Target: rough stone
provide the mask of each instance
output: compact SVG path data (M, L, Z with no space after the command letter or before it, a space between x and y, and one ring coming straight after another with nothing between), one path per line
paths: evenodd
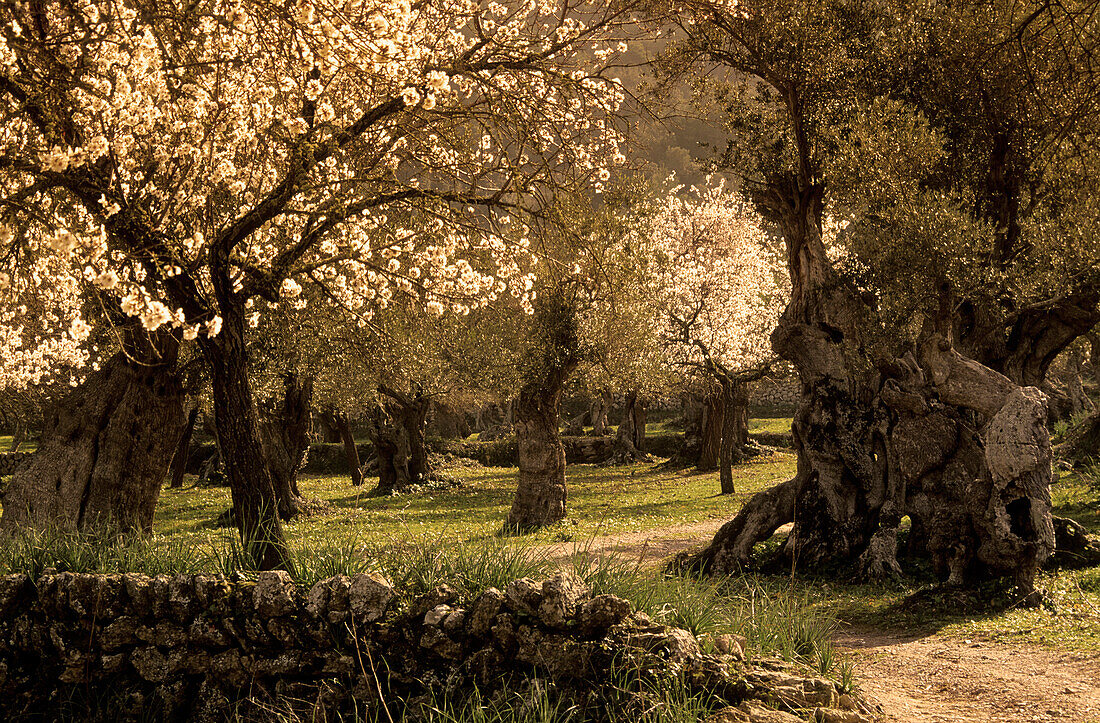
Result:
M768 691L768 698L782 705L794 708L812 708L816 707L833 708L839 704L839 695L833 682L820 678L804 678L780 672L758 672L748 675L749 682Z
M450 604L458 598L458 591L448 585L440 585L416 598L410 606L407 614L413 619L420 619L431 609L441 604Z
M589 587L576 575L563 571L556 574L541 584L541 599L538 606L538 618L545 625L556 628L564 627L566 621L575 617L577 607L581 600L587 597L590 592Z
M165 681L169 674L169 668L166 656L154 647L144 647L131 651L130 660L134 668L143 679L147 681L157 683Z
M537 616L542 594L542 584L529 578L520 578L509 583L506 587L504 592L506 605L514 612L534 617Z
M671 662L685 661L701 657L702 653L697 641L688 631L678 628L655 625L639 628L628 628L622 631L622 639L626 646L659 656Z
M762 705L754 701L744 701L737 708L729 707L721 709L706 719L704 723L804 723L803 719L782 711L775 710Z
M481 637L487 634L494 623L494 619L500 611L505 601L504 594L495 588L488 588L470 605L468 616L467 631L471 636Z
M620 624L630 615L631 607L629 602L613 595L601 594L582 602L577 618L578 632L587 637L602 636L613 626Z
M817 708L814 712L814 719L815 723L873 723L874 719L870 716L864 715L854 711L830 709L824 708Z
M367 623L376 622L382 618L394 596L393 586L382 575L375 573L357 574L351 578L350 585L348 592L349 610L357 621Z
M423 625L435 627L439 626L442 622L452 611L451 605L441 604L430 610L425 615L423 621Z
M262 617L276 617L289 615L295 611L297 607L294 593L295 589L293 580L286 570L270 570L259 573L253 595L253 602L255 609Z

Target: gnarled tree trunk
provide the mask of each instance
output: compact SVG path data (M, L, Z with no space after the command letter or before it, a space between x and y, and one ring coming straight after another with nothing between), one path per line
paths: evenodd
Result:
M722 436L725 413L725 398L720 389L712 392L703 400L703 413L699 453L695 466L700 471L712 471L719 468L722 444Z
M325 421L326 426L336 430L340 441L343 443L346 461L353 486L359 486L363 484L364 478L361 461L358 452L358 448L353 434L348 416L345 412L333 409L328 409L320 417Z
M199 410L199 406L195 405L191 409L187 416L187 420L172 459L170 470L170 488L182 488L190 453L190 445Z
M425 437L425 431L431 399L419 390L412 394L405 394L381 384L378 391L388 399L377 411L371 434L378 460L379 472L378 492L384 494L403 491L414 485L424 483L432 477Z
M723 410L719 459L721 494L732 494L736 491L733 480L732 467L733 463L743 461L743 451L748 439L747 419L748 397L748 389L745 383L725 378L722 383Z
M313 390L313 379L302 380L298 374L292 372L284 375L283 381L284 389L281 397L268 401L260 416L259 429L263 453L271 471L274 485L279 516L285 520L291 519L301 512L302 497L297 484L297 475L303 464L308 453L312 429L311 405Z
M625 395L623 416L617 431L613 448L613 459L618 465L649 458L644 451L645 430L647 422L647 410L644 402L637 390L631 390Z
M175 369L178 340L166 334L149 335L129 327L123 330L127 351L116 354L60 402L47 417L36 454L18 470L5 490L0 531L13 532L27 527L82 530L105 524L123 531L150 532L159 492L185 424L182 388Z
M905 514L927 535L925 546L944 579L960 585L990 573L1013 576L1022 590L1030 591L1036 569L1054 545L1048 486L1051 472L1044 397L1036 388L1020 386L996 371L958 353L942 335L925 331L918 346L899 358L871 359L866 337L877 321L862 299L832 272L820 234L822 188L793 183L791 196L776 194L789 255L792 298L772 338L773 349L797 368L804 392L791 429L799 463L794 479L754 496L734 519L719 530L710 546L690 562L714 573L732 573L748 561L755 544L768 538L782 523L795 523L782 551L798 565L818 569L831 564L851 565L874 577L901 573L896 556L897 527Z
M514 424L518 446L518 487L506 525L512 528L525 529L548 525L563 519L566 513L565 453L558 429L560 399L564 385L580 361L580 340L575 310L559 293L540 298L535 319L541 327L542 347L536 351L525 372L526 381L517 398L514 410Z
M610 390L603 388L597 393L590 406L590 413L593 436L606 436L608 433L608 416L614 401Z

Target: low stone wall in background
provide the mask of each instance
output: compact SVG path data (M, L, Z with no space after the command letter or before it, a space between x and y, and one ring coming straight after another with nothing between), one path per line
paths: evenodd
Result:
M588 691L608 683L612 662L645 675L680 671L689 689L713 691L731 704L724 721L801 720L754 716L754 700L815 713L821 721L865 721L871 719L831 708L859 706L827 680L799 675L782 661L747 661L735 636L718 636L706 646L720 652L704 654L699 641L687 631L656 624L617 596L591 595L582 580L563 572L541 583L525 578L467 600L445 585L407 600L379 575L337 576L300 591L284 571L263 572L253 581L201 575L176 576L45 574L35 579L22 575L0 577L0 718L7 720L225 720L230 715L262 721L291 703L311 719L333 720L336 715L387 718L378 707L381 690L396 720L428 699L429 689L448 690L458 701L475 687L485 696L507 681L515 687L537 674L565 691L575 691L582 706Z
M801 389L798 377L794 373L787 375L778 375L774 377L768 377L749 384L749 391L750 407L775 411L790 412L796 408L800 400Z

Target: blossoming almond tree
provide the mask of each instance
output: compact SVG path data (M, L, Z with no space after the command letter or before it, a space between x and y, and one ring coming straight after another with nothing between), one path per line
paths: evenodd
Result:
M212 377L216 424L242 536L261 568L286 565L285 542L271 503L272 477L261 452L244 340L257 312L248 305L255 296L293 304L306 284L318 286L329 302L368 317L399 293L415 298L433 313L460 312L510 292L530 306L522 228L521 204L554 184L587 181L621 158L611 118L623 96L618 83L599 70L619 48L608 43L630 26L626 10L535 0L506 5L458 0L356 2L200 0L183 6L146 0L127 3L79 2L7 2L0 11L0 96L8 119L0 133L3 224L12 231L4 263L18 266L52 253L83 278L82 293L139 320L144 330L199 343Z
M635 242L652 261L653 305L664 326L662 341L669 359L679 368L702 373L721 389L709 421L717 442L722 493L733 493L731 462L747 440L747 383L765 373L774 357L769 340L788 295L779 258L759 223L759 218L742 197L720 183L703 189L692 188L685 194L674 191L643 225Z

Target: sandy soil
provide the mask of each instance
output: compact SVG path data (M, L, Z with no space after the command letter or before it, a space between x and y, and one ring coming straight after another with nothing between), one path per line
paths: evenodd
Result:
M883 723L908 723L912 721L944 723L1039 721L1100 722L1100 653L1065 653L1024 645L1009 645L953 639L939 636L911 639L872 630L848 630L837 635L837 645L854 656L859 686L871 701L881 705Z
M1064 653L1026 645L1010 645L954 639L942 636L911 638L872 629L847 629L837 633L836 644L854 658L858 684L866 697L881 708L881 723L1010 723L1030 721L1064 721L1068 723L1100 723L1100 653ZM614 552L644 565L654 565L673 554L708 542L726 519L713 519L700 522L597 538L587 543L591 551ZM564 558L576 551L575 543L560 543L547 546L552 558Z

